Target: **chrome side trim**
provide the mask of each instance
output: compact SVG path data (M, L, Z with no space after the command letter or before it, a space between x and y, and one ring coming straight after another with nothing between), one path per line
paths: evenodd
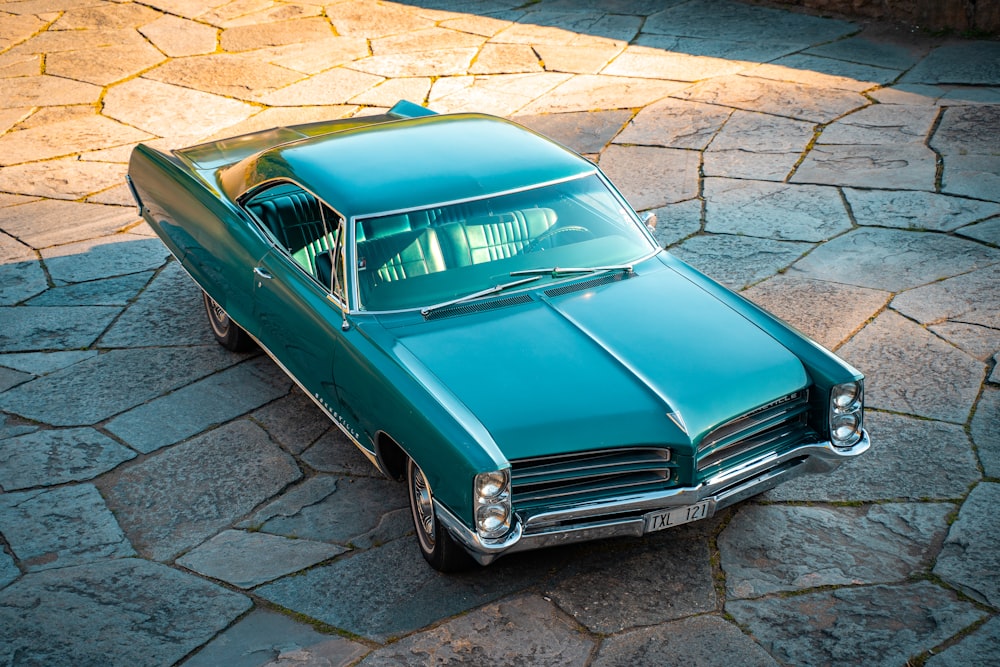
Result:
M501 540L485 542L442 505L436 504L435 508L444 526L469 552L472 557L485 566L503 554L582 541L619 536L639 536L645 533L645 523L642 515L647 512L689 505L705 500L711 500L715 510L724 508L770 489L786 481L807 473L829 472L851 459L862 454L870 448L870 437L864 432L862 439L851 448L836 448L829 442L800 445L781 455L770 453L732 470L728 470L694 487L677 488L664 491L630 495L524 516L518 514L518 520L510 534Z

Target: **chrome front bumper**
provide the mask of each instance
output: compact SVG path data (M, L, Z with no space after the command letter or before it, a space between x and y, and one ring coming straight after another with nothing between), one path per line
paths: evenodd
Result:
M440 521L481 565L488 564L503 554L583 541L619 536L641 536L646 532L644 514L654 511L686 506L708 500L711 508L710 516L717 510L754 496L802 474L829 472L849 460L862 454L870 448L870 438L864 431L862 439L851 448L838 450L828 442L801 445L779 455L771 453L715 476L695 487L675 488L660 492L626 495L552 511L544 511L518 517L515 526L506 537L495 541L484 541L445 507L435 501L435 510Z

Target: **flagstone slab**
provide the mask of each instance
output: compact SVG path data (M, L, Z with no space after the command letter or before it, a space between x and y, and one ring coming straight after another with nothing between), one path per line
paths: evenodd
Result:
M901 105L872 105L856 111L832 123L823 130L816 142L822 144L896 145L906 143L924 143L928 137L939 113L938 109L924 105L909 106Z
M428 98L428 105L440 113L463 113L470 109L501 116L509 116L518 112L568 79L571 75L547 72L533 73L443 77L435 80Z
M39 126L6 134L0 137L0 165L7 166L24 162L44 160L95 149L136 142L151 138L149 134L121 124L99 115L93 115L86 118Z
M41 307L30 306L10 307L0 307L0 318L4 323L0 331L0 352L14 352L82 348L91 346L120 312L120 308L95 306Z
M249 533L241 531L226 530L178 559L177 564L208 577L224 581L240 588L247 589L309 567L344 553L348 549L328 544L302 539L292 539L261 533Z
M370 55L367 40L357 37L335 36L320 40L316 40L303 44L291 44L248 52L242 55L261 61L265 61L284 68L311 75L318 74L333 67L348 63Z
M911 321L889 310L880 315L839 350L840 355L866 373L866 406L961 424L966 422L985 376L985 367L981 362L946 343Z
M0 187L10 191L62 200L77 200L102 191L119 184L123 184L126 168L124 164L105 163L82 160L78 157L69 157L41 162L32 162L5 167L0 170ZM126 202L130 207L134 206L134 200Z
M390 108L400 100L423 100L427 98L432 85L432 77L415 77L399 79L388 79L348 100L353 104Z
M45 291L48 287L47 277L41 265L31 253L17 260L10 258L0 259L0 306L11 306L26 300ZM0 252L4 251L6 246L15 242L4 235L0 235Z
M234 625L218 635L194 655L183 662L183 667L217 667L222 664L231 667L260 667L266 663L275 667L298 664L337 667L350 665L369 651L367 646L344 638L318 632L309 624L292 619L287 615L258 608Z
M687 37L679 35L668 35L647 32L645 30L634 40L634 44L664 51L741 61L750 66L756 63L767 62L788 54L800 51L803 45L787 35L767 41L736 41L723 38L705 37Z
M688 239L671 249L671 253L731 289L740 290L771 277L788 267L812 248L814 244L732 235L699 235Z
M751 601L735 600L727 602L725 609L737 622L748 630L766 650L782 664L811 665L833 664L846 661L881 667L893 667L906 663L911 657L928 651L986 616L984 612L950 592L929 582L920 582L895 586L884 585L837 589L790 597L774 597Z
M111 420L106 426L109 431L141 453L148 453L177 442L242 415L288 393L291 383L269 358L261 356L227 369L125 412Z
M988 267L910 290L897 296L891 304L893 309L923 324L935 323L947 320L1000 329L1000 291L996 290L1000 282L1000 263Z
M656 227L652 232L660 247L669 248L700 231L702 227L703 208L702 201L698 199L694 199L669 205L652 210L658 221Z
M706 178L703 182L703 195L705 199L706 231L723 234L736 234L782 240L818 242L827 240L851 229L852 225L837 188L728 179Z
M431 655L438 664L473 664L489 667L518 664L547 665L583 664L587 662L597 643L595 639L579 632L575 623L548 601L536 595L523 595L491 604L427 631L412 635L370 654L362 663L367 667L384 666L425 665Z
M214 54L174 59L145 74L146 78L215 94L251 101L258 99L304 78L302 73L240 55L220 53Z
M556 604L592 632L610 634L629 629L658 624L696 614L714 611L717 606L707 540L676 528L653 536L647 536L640 541L612 543L608 549L574 561L560 570L555 580L548 585L546 593Z
M240 358L215 344L202 347L133 349L113 350L103 353L9 390L0 396L0 408L27 418L58 426L73 426L94 424L231 365ZM50 400L53 395L61 397L58 404Z
M169 345L196 345L214 342L214 338L206 321L202 292L182 268L179 262L171 261L164 268L122 314L101 338L100 345L107 347L145 347Z
M97 280L48 289L28 301L26 305L39 306L78 306L82 305L95 306L126 306L146 285L152 276L152 272L141 272L124 276Z
M720 150L704 152L702 169L704 176L713 177L753 179L751 180L785 182L801 158L801 153L760 153L741 150Z
M730 115L730 111L716 106L671 99L666 99L646 107L633 117L615 139L616 144L631 144L702 150L709 144Z
M337 34L361 37L368 39L432 27L436 24L434 19L409 10L404 5L392 4L373 4L365 0L351 0L337 4L336 8L330 12L329 18Z
M0 485L6 492L45 486L53 486L69 482L90 480L122 463L135 457L135 453L92 428L42 430L0 441Z
M4 79L4 94L0 99L0 108L16 108L42 106L57 106L79 104L95 104L101 96L102 88L93 84L47 75Z
M899 292L988 266L1000 261L1000 252L973 242L939 234L887 229L861 228L823 244L789 270L795 276L850 284L893 292Z
M969 154L995 155L1000 146L1000 138L993 130L1000 121L1000 107L989 105L981 106L956 106L943 110L940 122L931 139L930 145L945 157L958 156Z
M1000 653L1000 618L995 617L987 622L956 644L952 645L933 655L925 663L927 667L990 667Z
M250 517L235 524L235 528L256 532L268 521L277 517L287 518L295 516L305 508L322 501L335 491L341 478L333 476L320 474L309 477L284 491L276 498L267 503L261 508L255 511Z
M726 590L729 598L754 598L778 592L802 590L821 587L901 582L929 567L948 530L948 516L956 507L945 503L898 503L857 507L789 507L773 505L747 505L740 508L718 538L722 569L726 574Z
M46 26L46 22L39 17L26 14L22 15L7 14L7 8L5 7L2 19L2 30L0 30L0 51L3 51L20 42L27 39Z
M698 195L698 172L699 156L698 152L679 149L647 146L627 146L612 144L601 154L600 165L602 169L636 210L650 209L693 198Z
M828 349L835 349L861 328L873 317L885 307L891 297L887 292L850 286L828 281L821 281L797 278L787 275L778 275L748 289L741 294L798 329Z
M805 476L791 480L761 496L772 501L859 502L888 501L962 500L971 485L981 478L968 436L960 425L868 410L865 416L865 428L869 431L873 444L870 452L830 473ZM919 457L912 455L916 451L921 452Z
M676 4L648 17L642 28L645 32L741 42L749 42L788 39L788 35L794 35L803 45L826 42L856 31L856 26L848 22L744 4L727 0L712 0L707 2L692 5L685 3Z
M893 82L898 77L902 70L850 62L803 53L797 53L785 56L745 71L746 75L782 81L789 81L827 88L852 91L858 93Z
M983 482L974 488L960 510L957 520L952 525L932 572L976 600L994 607L1000 606L1000 564L996 557L1000 544L1000 521L995 510L1000 498L1000 483Z
M808 154L792 178L792 182L889 189L934 190L937 166L937 156L931 149L919 144L885 145L865 145L855 144L843 145L817 144Z
M256 111L254 107L243 102L204 92L139 77L109 88L103 99L103 113L107 116L155 135L169 138L183 145L247 118Z
M592 667L619 667L648 664L652 665L683 664L707 667L730 667L736 657L742 667L778 667L778 663L762 648L733 624L713 615L702 615L615 635L604 639Z
M167 59L161 51L147 43L131 45L110 46L99 48L91 48L84 51L63 51L46 56L46 73L71 79L106 86L133 76Z
M903 42L894 41L891 34L887 35L876 32L870 33L863 32L858 35L826 43L816 45L806 49L805 53L818 55L849 62L860 63L899 70L908 70L925 56L929 49L916 40Z
M265 428L272 438L293 454L299 454L315 442L322 435L334 427L331 421L301 389L294 385L289 395L266 405L253 412L251 417Z
M134 28L157 19L162 14L145 6L129 3L120 5L115 4L90 7L71 8L63 14L50 26L49 30L75 30L98 29Z
M529 45L513 44L488 44L484 44L475 60L469 69L470 74L495 74L538 72L547 69L551 71L560 71L556 68L542 67L543 57L538 55Z
M1000 213L1000 204L943 195L928 192L879 190L846 188L843 191L858 225L889 227L904 229L948 232Z
M362 637L381 642L408 634L445 618L463 613L538 584L548 573L551 562L519 556L496 562L487 569L443 576L426 565L413 538L405 538L339 559L330 564L316 567L296 576L284 578L256 589L256 594L277 605ZM344 588L343 581L351 581L354 585Z
M109 667L128 667L140 664L173 664L214 636L253 605L249 598L162 565L138 559L122 559L29 574L0 592L0 624L8 630L0 638L0 650L6 655L17 655L26 664L44 664L105 665Z
M970 434L977 448L977 452L986 477L1000 478L1000 389L985 386L976 408L976 412L970 424ZM996 378L992 376L991 381L995 382Z
M12 557L5 552L0 552L0 590L16 580L21 574Z
M96 488L89 483L52 489L0 494L0 518L4 527L4 537L22 568L29 572L68 567L111 558L127 558L136 554Z
M544 96L520 111L525 114L624 109L642 107L688 87L689 83L602 75L576 75L553 89Z
M389 78L451 76L465 74L469 72L473 59L478 55L478 48L467 47L454 49L442 49L401 54L375 55L355 61L350 65L352 69L372 75Z
M157 239L125 233L43 249L41 253L53 282L56 286L89 281L111 276L116 276L150 271L164 264L171 255L165 246ZM134 216L134 210L129 214Z
M944 161L944 168L941 179L942 191L947 193L983 199L991 201L1000 201L1000 160L995 156L1000 152L999 148L997 152L991 155L979 154L945 156Z
M593 45L571 45L540 44L538 45L514 45L523 48L529 48L538 55L547 71L562 72L581 74L598 74L610 61L621 53L625 49L625 44Z
M153 21L142 25L138 29L152 44L169 57L174 58L212 53L217 49L218 31L215 27L176 16L164 15Z
M742 61L669 52L645 46L630 45L602 70L602 74L621 76L693 82L714 77L735 74L753 65Z
M384 514L406 508L408 503L405 485L385 478L359 477L338 477L334 488L325 496L307 505L302 506L292 513L283 512L265 520L259 527L262 532L287 537L294 537L344 545L356 543L356 538L370 533L378 528ZM403 535L385 536L384 542ZM412 524L404 524L406 530L412 530Z
M714 137L706 152L706 158L716 151L743 151L753 154L772 154L777 155L794 154L797 158L814 138L816 125L811 122L803 121L767 114L741 110L734 110L721 129Z
M333 36L334 33L330 24L324 17L312 17L283 21L235 26L223 30L220 37L220 45L223 50L230 52L237 52L269 47L320 40Z
M302 460L315 470L327 473L342 474L357 476L383 478L382 474L346 435L339 428L335 427L326 431L320 438L301 454ZM324 415L323 419L330 421Z
M0 359L0 365L19 370L34 375L45 375L83 361L97 355L99 351L93 350L74 350L70 351L13 353L4 354Z
M987 85L1000 85L1000 43L983 40L971 40L969 41L957 41L943 45L935 49L902 77L901 83L913 83Z
M370 40L372 54L376 56L393 55L452 49L481 48L487 40L483 37L473 34L441 27L431 27L393 35L385 36Z
M98 48L112 46L142 45L146 42L134 28L97 28L82 30L46 30L13 47L8 53L19 55L32 54L48 54L79 50L81 46L81 37L85 37L87 48ZM60 2L53 11L64 11L65 5ZM11 3L5 3L5 9L9 7Z
M225 425L163 452L125 470L111 474L103 483L104 492L122 527L136 548L144 557L166 562L216 534L302 476L292 457L274 444L260 427L247 420L239 420Z
M0 392L5 391L22 383L32 379L31 375L0 366ZM0 422L0 439L14 434L3 428L3 422ZM3 357L0 357L1 362Z
M799 120L820 123L830 122L848 112L866 106L870 102L856 92L831 89L825 87L739 75L730 75L712 78L675 93L675 97L751 111L756 111Z
M513 120L531 129L557 141L581 154L595 154L601 152L620 131L632 114L628 109L615 111L583 112L515 116Z
M383 77L342 67L338 67L258 97L259 102L272 106L333 105L346 104L352 98L372 88L383 81Z
M6 415L0 414L0 440L30 433L38 430L38 425L30 424L22 420L13 419ZM14 373L20 375L26 375L4 368L5 373ZM4 360L4 357L0 357L0 360Z
M1000 217L995 218L962 228L955 232L959 235L981 241L996 246L1000 246Z
M1000 330L985 327L976 325L947 321L939 324L927 325L928 330L959 348L980 361L988 362L995 352L1000 349Z

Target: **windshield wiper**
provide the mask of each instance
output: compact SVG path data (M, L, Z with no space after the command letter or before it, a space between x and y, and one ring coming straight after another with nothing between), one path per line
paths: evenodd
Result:
M425 318L433 311L453 305L473 300L512 288L538 280L541 276L537 275L494 286L462 297L433 305L423 308L420 312Z
M563 275L580 274L599 272L605 271L620 270L630 274L633 270L632 264L624 264L622 265L617 265L594 267L553 267L528 269L515 271L510 273L511 276L532 275L538 276L549 275L556 277Z
M643 262L659 253L661 249L657 249L631 263L616 265L610 265L594 267L555 267L528 269L510 272L510 276L533 275L541 276L544 275L550 275L554 278L562 275L581 274L609 271L622 271L630 275L634 272L634 265Z

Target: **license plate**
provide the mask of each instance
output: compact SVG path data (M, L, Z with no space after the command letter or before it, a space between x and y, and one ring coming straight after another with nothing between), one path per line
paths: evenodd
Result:
M705 500L695 504L651 512L644 516L645 524L645 532L652 532L661 530L710 517L712 513L711 500Z

